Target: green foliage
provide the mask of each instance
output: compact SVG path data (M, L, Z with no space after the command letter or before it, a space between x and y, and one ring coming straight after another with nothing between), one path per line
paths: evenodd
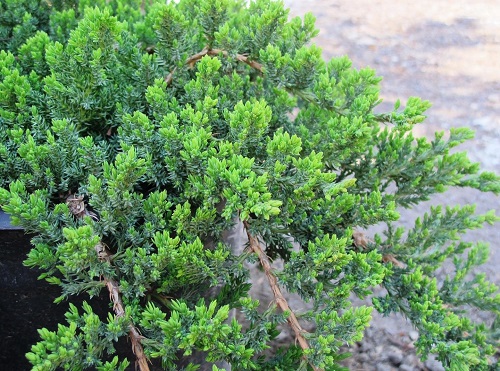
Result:
M408 230L397 225L398 207L409 208L450 187L468 187L500 194L500 177L481 169L454 148L474 135L465 127L436 135L434 140L413 137L412 128L424 121L429 102L411 96L403 107L398 100L392 112L376 114L380 79L372 69L355 70L346 56L324 61L319 48L309 42L317 35L312 14L291 19L280 1L203 0L159 1L0 1L0 11L0 205L13 222L33 234L33 247L24 264L43 270L40 278L61 287L60 301L72 299L73 294L111 295L113 311L104 322L86 302L81 312L72 304L58 331L39 330L41 341L26 355L35 370L126 370L129 362L114 356L117 339L128 336L143 347L145 355L168 369L197 369L200 363L226 362L239 370L341 369L341 346L359 341L375 307L380 313L400 312L421 332L416 346L423 359L433 352L449 370L493 370L500 337L500 295L497 287L473 269L487 260L487 245L461 241L463 233L499 219L492 212L476 216L473 206L433 208ZM249 277L249 264L259 261L276 295L272 303L260 303L248 293L258 277ZM360 244L354 230L387 223L385 234ZM283 304L280 287L298 294L307 305L302 313ZM277 349L274 341L286 325L308 329L294 333L299 339ZM491 312L497 319L490 327L466 318L468 307ZM240 252L226 235L240 225L250 237L248 248ZM365 298L380 284L388 294L373 299L374 306L353 307L350 295ZM439 284L436 271L446 262L454 264L455 272ZM268 267L259 249L269 258L284 263ZM143 335L134 339L133 328Z
M85 302L83 304L84 313L80 315L75 305L71 304L66 316L69 326L59 324L57 332L50 331L45 328L38 330L42 341L32 347L32 351L26 355L29 361L34 365L33 370L41 371L61 369L68 370L80 370L90 367L94 367L99 371L116 370L124 371L129 364L128 360L119 361L118 357L114 357L111 362L104 362L100 359L106 350L109 354L114 352L113 342L117 341L119 337L127 333L127 319L115 316L110 313L106 323L102 322L92 309L90 305ZM102 336L103 332L107 335Z

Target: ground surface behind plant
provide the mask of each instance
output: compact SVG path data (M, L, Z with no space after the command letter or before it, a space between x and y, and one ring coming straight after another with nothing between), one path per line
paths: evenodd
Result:
M388 111L399 97L403 103L408 96L419 96L432 102L426 122L417 128L416 134L432 136L434 132L467 125L476 131L476 138L459 148L469 152L472 160L480 162L484 170L500 172L500 5L497 0L466 1L428 0L413 1L371 0L311 0L293 1L289 0L285 2L291 9L291 15L302 15L310 10L317 18L317 26L321 31L315 42L323 48L325 58L347 54L357 68L371 66L383 77L381 95L385 102L380 107ZM419 369L440 370L440 364L431 360L422 365L416 361L411 343L418 336L404 320L398 317L384 318L375 317L372 327L367 331L364 342L352 348L356 356L346 364L352 370L415 370ZM500 214L500 197L467 190L452 189L413 210L402 212L401 222L409 226L432 205L476 203L478 212L494 209ZM491 280L500 285L500 228L499 224L467 234L467 239L489 241L491 248L491 259L483 268ZM477 318L483 318L482 313L472 313Z

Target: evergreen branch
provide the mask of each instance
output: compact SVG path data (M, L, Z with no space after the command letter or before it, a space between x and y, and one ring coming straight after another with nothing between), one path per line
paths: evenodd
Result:
M310 347L307 341L303 335L304 330L299 323L294 313L289 306L288 303L284 297L278 284L276 276L272 272L271 266L267 257L256 238L249 232L249 225L247 221L242 222L245 227L250 247L257 255L267 277L274 296L274 300L283 312L288 312L289 314L287 321L294 332L295 337L303 351L309 349ZM311 367L316 371L320 371L322 370L311 363Z
M132 343L132 350L136 357L136 364L139 368L140 371L149 371L148 361L141 344L141 340L145 338L142 336L134 325L131 322L128 327L129 331L129 336ZM110 298L113 304L113 310L118 317L122 317L125 316L125 311L121 297L118 283L115 280L104 277L104 280L109 292ZM110 262L111 260L111 254L100 241L95 247L97 253L100 260Z
M210 49L206 47L201 51L191 56L186 60L185 65L193 66L194 64L202 58L207 55L212 56L217 56L221 54L225 57L228 57L229 53L227 51L219 49ZM262 73L262 65L259 63L250 59L249 57L241 54L236 54L236 58L237 60L246 64L258 71ZM176 66L172 71L165 79L165 81L168 85L172 82L174 74L177 68Z
M132 350L136 357L136 364L140 371L149 371L148 361L141 344L141 340L144 338L137 329L131 322L128 327L129 331L129 336L132 343ZM113 304L113 310L118 317L125 317L125 309L120 294L119 285L115 280L105 277L103 277L105 284L108 289L111 300ZM66 202L70 210L77 218L81 218L86 215L93 216L87 209L82 196L71 195L67 198ZM105 261L111 264L112 256L104 243L98 242L94 247L100 261Z

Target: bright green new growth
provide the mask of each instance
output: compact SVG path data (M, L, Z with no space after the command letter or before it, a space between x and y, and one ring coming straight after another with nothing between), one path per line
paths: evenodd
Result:
M397 226L397 207L410 207L451 186L500 193L500 177L483 171L463 153L450 150L474 135L469 129L453 129L448 137L438 132L434 140L412 137L412 127L422 122L429 103L412 96L401 110L399 100L391 113L376 114L380 78L370 69L355 70L346 56L323 61L320 48L308 43L317 33L312 14L290 20L281 2L266 0L180 0L179 4L156 1L4 1L0 3L0 207L35 237L25 265L43 269L42 278L62 288L61 302L78 293L111 295L109 320L103 323L86 302L81 310L72 305L58 329L39 329L41 340L27 355L35 370L125 370L130 362L113 355L116 340L128 335L141 371L148 369L147 358L173 371L185 357L186 370L198 369L192 352L201 353L203 363L224 362L235 370L340 370L341 346L359 341L371 318L372 307L352 307L350 295L365 297L381 284L388 295L373 298L373 307L381 313L400 312L421 332L416 346L423 359L433 352L448 370L496 370L500 331L500 297L497 287L471 271L488 259L487 245L462 242L460 236L468 230L499 220L494 214L476 215L473 207L433 208L409 230ZM248 296L252 281L245 262L259 262L275 294L273 303L260 303ZM242 253L231 247L224 235L241 222L250 242ZM491 327L470 321L462 309L472 307L491 312L497 318ZM267 351L284 326L291 325L295 337L288 346ZM309 305L300 313L280 296L283 289L298 294ZM386 222L386 234L367 239L354 230ZM447 260L455 264L455 273L438 284L435 271ZM271 268L268 258L283 262L282 268Z

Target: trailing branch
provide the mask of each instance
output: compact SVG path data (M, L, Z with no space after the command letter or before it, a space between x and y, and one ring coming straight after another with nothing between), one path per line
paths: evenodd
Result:
M207 55L216 56L221 54L225 57L228 57L229 53L227 51L219 49L214 49L204 48L203 50L195 54L188 58L185 64L191 66L192 66L203 57ZM249 57L241 54L237 54L236 57L237 60L246 64L262 73L262 65L259 63L250 59ZM172 82L173 76L177 68L176 66L172 71L165 79L165 81L168 85Z
M148 363L141 344L141 340L144 338L133 324L131 322L128 327L129 331L129 336L132 343L132 350L136 357L136 366L142 371L149 371ZM121 298L118 283L114 280L103 277L109 292L110 298L113 304L113 310L118 317L122 317L125 316L125 310ZM100 260L110 262L111 260L111 255L108 249L106 249L105 245L99 242L95 247L97 253Z
M129 331L129 336L132 343L132 350L136 357L136 367L141 371L149 371L148 361L141 344L141 340L144 338L133 324L131 321L128 327ZM105 284L109 292L110 298L113 304L113 310L118 317L125 317L125 311L121 297L118 283L115 280L103 277ZM83 200L83 196L77 197L79 196L70 195L66 201L70 210L78 219L88 215L94 218L97 218L96 214L87 211ZM106 261L111 264L111 254L104 243L100 242L94 246L99 260Z
M287 319L288 323L294 332L296 339L303 351L304 350L311 348L303 335L305 331L299 323L294 313L289 306L288 303L284 297L278 284L276 276L272 273L272 269L268 259L258 241L249 231L249 225L247 221L242 222L245 227L250 247L257 255L267 277L274 296L275 301L282 311L290 313ZM320 371L321 369L311 364L311 367L316 371Z

